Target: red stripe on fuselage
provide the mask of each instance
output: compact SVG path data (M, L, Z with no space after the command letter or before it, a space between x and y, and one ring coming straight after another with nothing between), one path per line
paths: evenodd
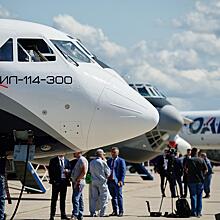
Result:
M7 88L9 87L3 84L0 84L0 87Z

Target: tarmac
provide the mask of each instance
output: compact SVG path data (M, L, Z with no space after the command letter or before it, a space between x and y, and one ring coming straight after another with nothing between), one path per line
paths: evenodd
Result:
M154 174L154 181L144 181L137 175L130 175L128 174L123 188L124 204L124 210L125 208L124 216L119 219L124 220L135 220L168 219L165 217L150 217L146 205L146 200L150 201L151 209L153 211L158 211L161 199L160 189L159 184L160 182L158 174ZM44 183L48 189L45 194L28 194L24 191L23 197L16 215L14 219L19 220L42 220L49 219L51 190L50 186L46 181ZM211 196L209 199L203 199L203 216L199 219L204 220L215 220L215 214L220 213L220 167L215 167L212 181ZM11 197L13 198L12 205L6 203L6 208L7 218L9 220L15 208L17 200L15 199L19 197L21 185L19 181L9 181L9 185ZM88 186L87 184L84 190L84 197L85 213L84 219L107 219L104 217L89 217ZM166 192L167 197L165 197L162 207L162 213L168 212L171 213L171 201L169 187L167 187ZM66 212L68 216L70 216L72 207L71 199L72 191L70 186L67 193ZM55 219L60 219L59 201L58 200L57 209L57 213ZM108 204L107 213L109 214L112 212L111 203ZM110 220L118 220L119 217L107 217ZM191 217L191 219L195 219L195 217ZM189 202L190 203L189 197L187 198ZM181 219L180 217L175 219Z

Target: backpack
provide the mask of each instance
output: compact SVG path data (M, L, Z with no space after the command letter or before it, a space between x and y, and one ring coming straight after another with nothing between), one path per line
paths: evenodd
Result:
M176 214L178 217L185 218L189 218L191 214L191 210L187 200L184 198L179 198L176 202Z

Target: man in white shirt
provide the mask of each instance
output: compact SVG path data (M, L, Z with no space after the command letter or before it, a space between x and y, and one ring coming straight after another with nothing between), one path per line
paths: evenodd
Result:
M61 215L61 219L68 219L66 215L65 208L65 203L66 197L67 187L69 183L70 169L70 162L63 156L65 155L60 155L56 157L51 159L49 165L49 170L48 168L50 180L49 182L52 184L52 188L51 207L50 220L54 220L54 218L56 211L56 205L58 198L59 193L60 195L60 205Z
M107 183L108 177L109 177L111 172L110 169L107 164L106 160L104 156L105 152L101 149L99 149L95 152L97 157L90 162L90 171L92 179L91 187L90 188L91 192L90 193L91 197L90 208L90 212L91 216L95 216L96 214L95 213L97 205L99 205L100 210L100 214L99 212L100 217L106 216L105 212L108 201L108 187Z
M83 202L83 194L82 196L83 189L85 185L85 177L88 170L88 163L87 159L83 156L82 157L82 152L76 152L75 151L74 156L77 160L77 161L73 169L72 170L71 175L73 190L72 199L73 207L71 220L82 220L83 218L84 205Z

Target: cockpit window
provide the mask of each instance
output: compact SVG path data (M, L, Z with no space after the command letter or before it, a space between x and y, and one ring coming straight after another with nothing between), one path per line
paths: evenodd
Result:
M78 48L83 52L89 57L90 57L91 60L95 60L101 67L105 69L106 68L110 68L110 69L112 68L105 63L99 59L98 59L96 55L92 54L81 42L79 39L75 39L68 35L68 37L74 40L75 40L74 43L75 44L77 45L77 49Z
M92 55L82 44L78 41L76 41L79 46L88 54L86 55L92 56Z
M145 87L139 87L141 88L137 88L139 93L143 96L150 96L149 92L147 91Z
M7 41L5 41L7 42L3 44L0 49L0 61L13 61L13 41L11 38Z
M153 96L158 96L152 88L149 88L149 89Z
M81 51L77 46L70 41L52 40L51 40L52 42L62 54L69 62L79 62L90 63L91 61L86 54Z
M110 67L106 64L100 60L95 56L93 58L101 67L105 69L106 68L110 68L111 70L111 67Z
M52 50L43 39L23 39L23 38L17 40L18 54L18 61L21 62L46 62L55 61L56 59L56 57L53 51Z
M157 95L158 93L160 97L161 96L165 98L167 97L156 88L153 89L157 92Z
M157 88L152 86L153 85L147 84L129 84L130 88L131 87L140 93L142 96L152 98L150 97L159 98L165 98L166 100L166 96L164 96Z

